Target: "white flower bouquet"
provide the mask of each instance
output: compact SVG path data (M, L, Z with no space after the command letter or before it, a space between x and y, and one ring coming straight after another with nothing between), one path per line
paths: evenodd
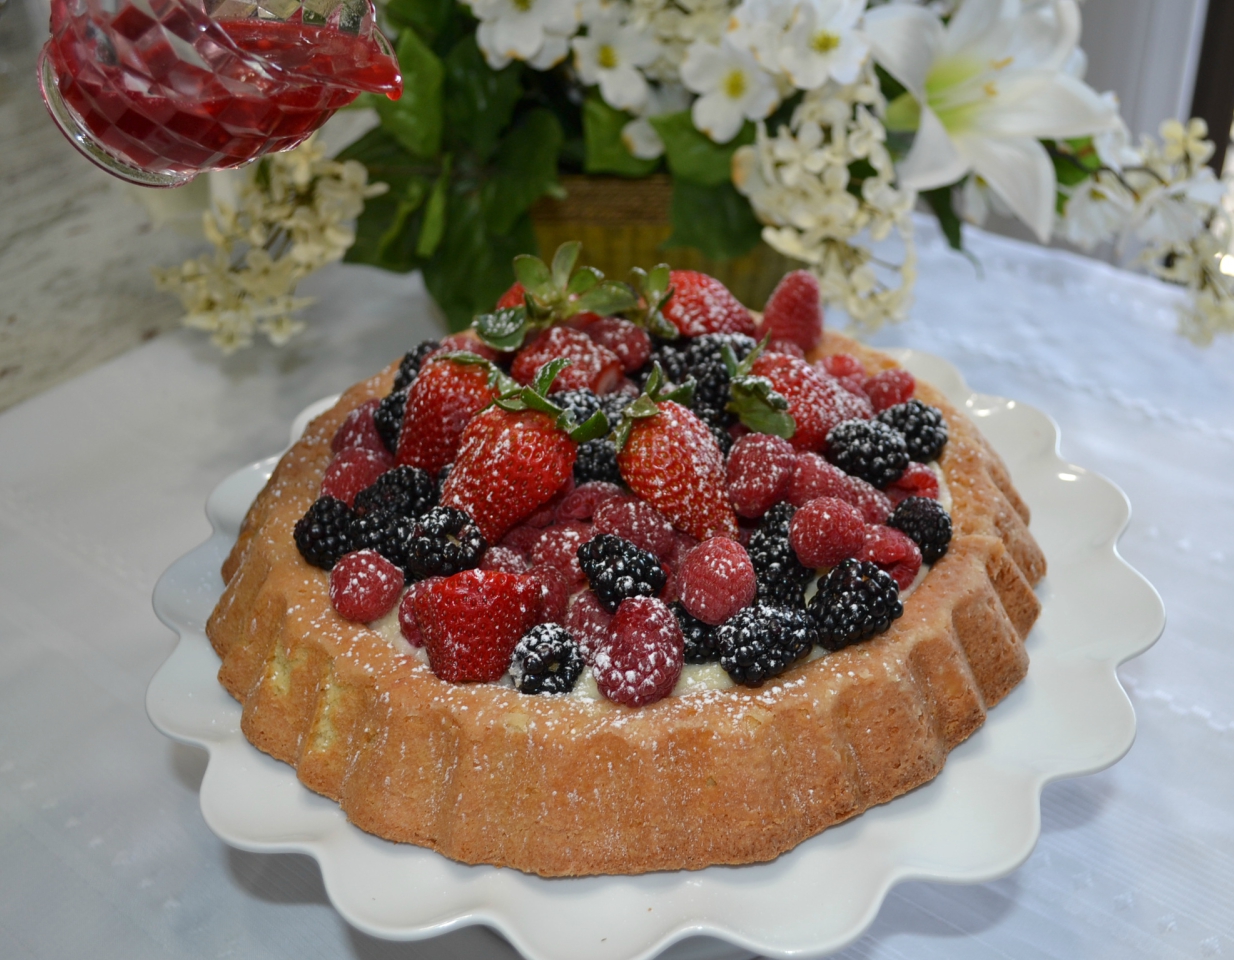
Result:
M390 190L366 204L346 259L401 271L417 269L456 329L489 308L509 283L512 256L536 249L529 211L540 196L563 196L557 179L565 173L633 178L666 173L672 178L671 235L666 246L693 247L714 260L742 256L761 242L817 272L826 303L842 308L857 327L871 328L906 316L915 272L911 212L920 201L936 214L951 245L962 248L962 221L981 223L991 208L1016 216L1044 242L1056 235L1087 249L1110 240L1153 274L1191 289L1181 329L1199 342L1234 326L1234 272L1225 184L1205 165L1213 153L1202 121L1165 123L1159 139L1133 144L1113 94L1100 94L1084 83L1077 0L498 0L388 0L380 10L403 67L406 93L397 103L370 97L382 123L340 154L340 161L358 161Z

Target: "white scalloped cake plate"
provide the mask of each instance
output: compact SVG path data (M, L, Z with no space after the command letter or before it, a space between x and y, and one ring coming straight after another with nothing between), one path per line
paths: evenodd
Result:
M1048 781L1099 771L1123 757L1134 739L1135 717L1114 668L1150 647L1164 627L1164 610L1155 589L1120 557L1115 545L1131 514L1126 496L1107 479L1059 459L1057 427L1046 414L1014 401L972 393L951 363L917 351L892 354L968 414L1006 461L1016 486L1033 511L1032 531L1046 554L1050 572L1037 591L1044 609L1026 644L1032 662L1026 679L990 713L984 726L951 753L941 774L928 784L816 836L769 863L637 876L546 879L494 867L461 865L429 850L380 840L349 824L337 804L307 790L292 769L251 747L240 732L240 707L217 682L218 660L203 632L206 620L224 588L219 572L245 513L278 460L275 456L239 470L216 487L206 506L214 536L169 567L154 589L154 609L181 640L149 685L146 709L155 726L171 738L204 747L211 757L201 787L201 808L208 826L229 845L251 851L305 853L317 859L330 900L347 922L376 937L415 941L475 923L495 929L531 960L642 960L664 953L679 960L760 955L775 958L819 957L850 944L872 922L891 886L910 878L975 884L1005 875L1027 859L1040 833L1040 793ZM335 401L333 397L310 407L295 420L292 437Z

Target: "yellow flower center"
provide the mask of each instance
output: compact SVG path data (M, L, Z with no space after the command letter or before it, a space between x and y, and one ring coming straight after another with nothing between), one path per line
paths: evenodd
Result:
M727 76L724 81L723 88L726 95L735 100L741 98L747 90L747 83L744 71L737 69L733 69Z
M530 10L535 0L511 0L515 8L521 12L526 12Z
M811 49L820 54L826 54L839 47L841 40L840 36L832 32L825 30L820 30L811 37L810 44Z
M618 66L619 62L616 52L610 44L601 44L597 51L597 62L600 68L607 69L612 69Z

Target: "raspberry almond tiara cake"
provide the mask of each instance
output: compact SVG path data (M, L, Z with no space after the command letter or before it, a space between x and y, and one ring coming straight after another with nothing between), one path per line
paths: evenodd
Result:
M1028 670L1023 642L1040 609L1032 588L1046 567L1004 465L968 420L889 358L823 328L817 283L806 271L786 275L759 318L713 279L693 271L637 270L629 286L574 266L578 244L564 245L548 266L532 256L516 259L517 282L469 332L423 343L381 373L349 389L284 456L250 510L222 573L227 586L207 625L225 688L243 704L242 731L256 747L294 766L302 783L337 802L358 827L390 840L422 845L461 862L498 864L546 876L635 873L767 861L826 828L927 782Z

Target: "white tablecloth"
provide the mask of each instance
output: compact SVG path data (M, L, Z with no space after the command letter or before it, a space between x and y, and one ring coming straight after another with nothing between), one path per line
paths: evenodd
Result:
M285 351L261 348L224 360L189 333L166 336L0 415L0 958L342 958L513 957L506 944L477 927L422 944L386 944L353 931L329 908L315 864L305 857L254 855L228 849L205 828L196 801L205 755L162 738L144 717L144 687L175 642L149 609L150 590L164 567L208 535L201 505L213 486L238 466L282 447L290 419L308 402L346 387L433 331L419 280L347 266L314 278L310 333ZM1063 455L1116 481L1131 498L1135 513L1121 550L1164 596L1170 624L1157 646L1119 671L1139 714L1139 739L1128 756L1108 772L1047 786L1042 803L1043 836L1029 862L1006 878L974 887L911 883L895 888L869 932L841 955L846 958L1198 958L1234 955L1234 636L1227 609L1234 600L1234 341L1201 351L1174 335L1174 292L1094 262L972 233L982 275L923 226L921 280L911 322L875 337L876 345L911 345L952 359L976 389L1020 399L1050 412L1062 427Z

